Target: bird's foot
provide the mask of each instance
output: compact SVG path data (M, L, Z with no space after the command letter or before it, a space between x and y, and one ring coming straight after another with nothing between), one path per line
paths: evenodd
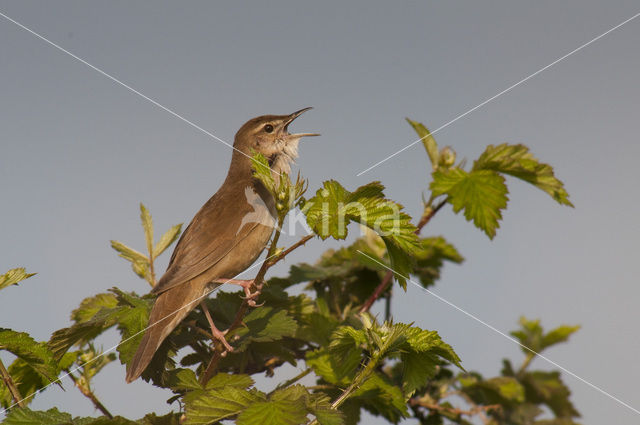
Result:
M246 291L245 292L246 297L243 297L249 307L259 307L265 304L263 303L257 304L255 300L259 297L261 293L262 286L261 284L259 288L258 286L254 292Z
M242 287L244 291L245 295L244 299L250 307L258 307L263 305L265 303L257 304L256 300L261 293L262 288L262 284L258 285L254 285L254 280L228 279L218 279L213 282L218 283L227 283L237 285ZM254 291L251 291L252 287L256 287Z
M206 304L202 301L201 306L203 311L209 323L214 341L217 340L225 347L226 352L233 352L234 350L226 340L226 335L227 331L220 331L215 325Z

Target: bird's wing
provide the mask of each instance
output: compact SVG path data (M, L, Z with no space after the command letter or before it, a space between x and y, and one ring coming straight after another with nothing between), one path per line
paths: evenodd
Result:
M249 235L260 223L243 223L241 218L252 212L252 208L248 203L224 193L217 193L201 208L180 238L172 256L167 270L158 283L152 290L153 293L160 293L190 280L214 266ZM219 276L223 278L231 278L234 276Z

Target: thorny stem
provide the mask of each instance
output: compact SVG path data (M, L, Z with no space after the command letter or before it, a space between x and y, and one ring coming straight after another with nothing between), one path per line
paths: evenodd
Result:
M274 392L279 389L285 388L293 384L306 376L313 371L312 370L311 368L307 368L300 373L294 377L277 386L274 390L269 393L268 395L270 395Z
M445 412L459 416L465 415L468 416L472 416L484 413L493 410L498 410L502 408L502 406L498 404L486 405L482 406L482 405L473 404L470 409L466 410L428 402L417 398L413 398L408 402L412 406L419 406L431 410Z
M267 253L267 260L265 260L254 279L250 289L252 292L256 290L261 290L264 283L264 277L268 269L284 258L294 250L302 246L315 235L308 235L304 237L287 249L276 255L277 245L280 235L280 231L284 218L283 216L279 221L274 235ZM200 379L200 382L203 386L213 376L222 357L228 353L219 349L216 350L203 374ZM245 299L241 305L233 321L225 333L229 334L242 324L242 320L246 314L249 307L248 300Z
M300 239L298 242L297 242L267 262L268 268L272 267L274 265L286 257L289 253L303 245L316 235L310 234Z
M360 313L367 312L379 297L386 291L392 280L393 275L393 271L388 271L383 278L372 294L366 301L360 309ZM445 204L447 200L445 199L432 208L429 203L425 208L424 212L417 226L416 233L418 236L422 229Z
M469 396L469 395L462 391L455 391L449 394L451 395L455 395L460 397L466 401L466 402L472 406L470 410L475 412L480 417L484 424L490 424L490 419L486 416L485 412L489 412L491 410L498 410L502 409L502 405L487 405L483 410L483 406L476 404Z
M20 407L24 407L23 399L13 380L11 376L8 372L1 360L0 361L0 374L3 381L9 390L16 404Z
M81 393L91 401L96 409L97 409L110 419L113 419L113 416L107 409L99 400L91 390L88 385L84 384L75 376L74 376L70 370L66 369L67 374L74 383Z

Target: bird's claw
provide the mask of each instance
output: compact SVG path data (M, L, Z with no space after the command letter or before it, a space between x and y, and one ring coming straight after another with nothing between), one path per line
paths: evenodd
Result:
M252 293L248 287L244 288L245 295L246 296L241 298L246 301L248 306L254 308L260 307L260 306L264 305L264 302L259 304L257 304L255 300L260 296L261 292L261 285L253 292Z

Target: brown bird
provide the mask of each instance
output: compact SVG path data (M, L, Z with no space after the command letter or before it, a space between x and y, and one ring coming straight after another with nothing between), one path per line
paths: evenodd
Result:
M253 176L251 157L255 151L267 157L274 178L278 179L283 172L289 173L291 163L298 155L298 142L302 137L318 135L310 133L289 134L288 125L300 115L311 108L305 108L289 115L265 115L250 120L242 126L235 136L234 149L227 177L221 187L204 205L195 216L182 235L175 248L166 271L151 292L158 295L150 314L149 325L134 357L127 369L126 381L131 382L141 375L164 340L199 302L212 290L226 281L242 285L247 293L251 282L232 279L251 265L259 256L267 245L275 225L275 199L259 180ZM228 351L232 350L221 332L216 329L204 304L203 308L212 328L213 335L223 343Z

